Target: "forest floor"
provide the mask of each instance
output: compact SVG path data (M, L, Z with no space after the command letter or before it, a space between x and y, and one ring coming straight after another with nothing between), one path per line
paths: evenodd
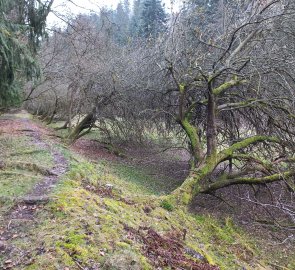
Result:
M251 232L243 229L235 223L231 216L224 216L217 218L204 213L191 212L181 207L173 208L164 201L162 195L174 189L184 178L187 172L186 157L177 158L171 153L158 152L154 149L130 149L124 152L131 158L126 159L118 157L93 140L81 140L69 147L56 137L54 130L46 127L24 111L15 111L0 116L0 269L86 269L246 269L295 269L294 248L286 243L271 246L266 244L267 239L259 239ZM163 163L163 155L170 157Z

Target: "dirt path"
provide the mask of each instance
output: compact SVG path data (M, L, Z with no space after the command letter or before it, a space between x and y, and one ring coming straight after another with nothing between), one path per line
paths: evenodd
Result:
M28 229L31 229L38 224L37 212L42 211L43 205L50 199L50 194L62 175L66 173L68 165L66 160L62 153L53 146L54 142L52 140L48 139L49 131L45 128L32 121L29 114L24 111L20 112L2 115L0 119L0 132L13 134L14 135L26 136L30 137L33 143L38 149L49 151L53 158L53 162L54 166L48 170L48 175L44 176L42 180L35 185L31 191L20 199L18 199L8 213L6 213L4 217L6 223L0 226L0 253L2 253L4 259L0 266L1 269L11 269L20 264L24 260L28 261L27 254L28 251L20 250L11 243L19 238L23 238L28 236Z

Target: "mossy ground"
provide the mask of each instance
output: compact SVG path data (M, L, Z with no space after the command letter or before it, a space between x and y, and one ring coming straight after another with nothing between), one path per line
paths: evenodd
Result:
M152 261L145 257L142 251L143 243L131 237L125 229L126 225L135 229L142 227L151 227L158 233L162 235L168 232L187 232L184 242L185 246L204 256L209 263L217 265L222 269L294 269L295 265L289 251L284 251L279 248L271 253L264 250L259 241L240 228L229 218L217 219L208 215L198 215L191 213L185 208L175 206L171 208L163 207L163 198L159 194L167 192L160 187L154 188L149 188L147 182L155 180L132 170L112 165L107 161L92 163L66 149L56 145L62 149L64 154L69 160L69 171L62 179L54 191L53 200L38 212L36 227L30 228L25 237L16 239L13 244L21 250L28 250L27 255L28 259L21 262L15 269L113 269L155 269ZM12 145L10 152L24 152L34 149L24 138L17 138L17 142L8 140L7 145ZM21 181L11 180L11 189L18 194L24 193L29 189L20 187L20 191L14 191L27 180L22 176ZM46 153L41 152L42 157L30 155L30 162L44 161L43 165L49 165L51 161ZM5 182L5 178L0 178L0 185ZM273 266L278 263L282 268ZM35 181L30 180L30 187ZM23 155L18 155L17 161Z
M39 217L41 222L31 240L36 248L31 254L34 258L34 262L23 269L79 269L79 267L97 267L97 269L154 269L151 262L142 255L142 244L129 238L124 228L125 224L133 228L146 227L151 227L160 234L172 231L180 231L187 230L185 245L200 253L212 264L216 264L222 269L272 269L267 267L267 258L254 239L249 239L246 233L240 229L228 218L217 220L210 216L190 214L186 209L176 207L168 211L161 207L161 198L153 195L146 195L146 191L136 188L136 183L123 181L108 171L107 164L94 165L82 159L78 162L72 161L70 170L55 191L54 196L55 200L48 204ZM100 196L86 189L84 184L99 187L112 186L114 196ZM145 207L150 206L151 211L146 214ZM39 254L40 246L44 252ZM293 269L290 263L289 269Z

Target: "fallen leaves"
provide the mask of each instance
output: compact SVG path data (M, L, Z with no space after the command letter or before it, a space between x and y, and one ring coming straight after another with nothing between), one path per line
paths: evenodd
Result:
M159 234L153 229L149 227L141 227L137 230L125 224L124 227L128 234L127 237L134 241L140 242L142 245L142 250L144 255L151 261L154 266L158 268L165 267L170 267L173 269L180 269L203 270L219 270L219 266L213 266L206 262L202 262L194 260L186 255L186 249L182 240L183 233L175 230L168 233L163 236Z
M105 197L115 199L119 201L121 201L128 205L133 205L134 203L135 202L128 198L124 198L119 194L117 194L114 190L114 186L110 184L100 185L94 185L90 183L88 179L83 179L82 183L84 188L88 191L89 191L96 194L101 197Z

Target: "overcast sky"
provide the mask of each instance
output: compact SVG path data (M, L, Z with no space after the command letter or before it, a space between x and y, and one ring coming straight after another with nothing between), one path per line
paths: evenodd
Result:
M53 12L48 16L48 26L51 27L55 25L62 26L65 24L53 13L63 16L67 16L67 15L83 13L98 12L102 7L106 7L110 8L115 9L120 0L55 0L52 8ZM173 2L172 6L175 11L182 0L162 0L163 3L165 3L166 8L171 10L171 2ZM132 5L133 0L129 0L131 5Z

